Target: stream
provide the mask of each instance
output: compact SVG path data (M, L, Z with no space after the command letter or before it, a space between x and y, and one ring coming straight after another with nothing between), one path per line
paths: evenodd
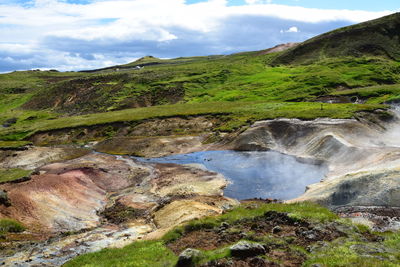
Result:
M200 164L208 170L222 174L230 183L224 191L225 196L241 200L255 198L269 198L285 200L291 199L299 196L304 193L306 187L311 184L319 182L324 177L327 172L327 168L325 165L308 163L296 157L272 151L262 152L211 151L205 151L186 154L173 155L159 158L147 158L133 157L137 160L148 163Z

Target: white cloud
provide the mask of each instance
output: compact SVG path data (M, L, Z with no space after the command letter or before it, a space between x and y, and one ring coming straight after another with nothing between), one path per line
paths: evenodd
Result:
M308 38L330 27L365 21L386 15L392 12L376 12L341 10L325 10L272 4L270 0L245 0L248 4L244 6L228 6L227 0L213 0L189 5L183 0L109 0L93 1L86 5L73 4L59 0L33 0L29 5L0 4L0 31L2 38L0 42L0 57L19 61L21 65L9 64L10 70L15 66L27 67L41 64L34 62L45 62L61 69L79 68L97 64L114 63L138 56L150 47L157 53L158 49L164 49L164 56L171 56L188 51L195 54L202 53L224 53L241 49L248 50L262 48L254 45L257 41L252 39L252 43L245 44L247 37L235 40L239 27L242 35L257 31L260 45L273 44L287 40L280 37L280 31L298 33L300 25L302 35L296 38ZM102 53L105 58L96 63L92 60L68 56L72 50L80 54L91 53L94 59L91 49L99 50L95 53ZM188 47L183 50L175 46L195 43L197 49ZM128 49L130 44L135 51L120 53L117 49ZM262 35L262 31L268 32L269 43L264 41L266 37ZM319 25L328 25L332 22L338 22L324 28L315 28ZM30 59L19 59L24 55L32 54ZM257 20L263 19L270 22L262 25ZM247 24L237 22L239 18ZM229 21L235 21L235 26ZM5 69L4 63L0 68ZM45 59L40 61L39 56ZM309 30L303 28L309 26Z
M284 33L298 33L299 31L299 29L297 27L293 26L286 30L282 30L279 32Z

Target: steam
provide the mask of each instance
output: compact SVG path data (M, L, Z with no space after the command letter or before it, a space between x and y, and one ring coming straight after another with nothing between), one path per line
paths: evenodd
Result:
M395 117L395 121L385 126L387 130L380 136L377 136L377 140L378 139L381 146L394 147L400 147L400 104L392 104L391 106L392 108L391 110L393 114L394 112Z

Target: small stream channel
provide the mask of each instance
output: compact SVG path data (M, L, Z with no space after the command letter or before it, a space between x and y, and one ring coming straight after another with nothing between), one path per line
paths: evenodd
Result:
M327 172L327 168L325 165L309 163L293 156L287 155L272 151L262 152L211 151L205 151L186 154L182 154L169 156L158 158L145 158L133 157L141 162L154 163L195 164L202 164L208 170L222 174L228 179L230 183L224 191L225 196L241 200L253 198L271 198L285 200L291 199L300 196L305 190L306 186L318 182L324 177Z

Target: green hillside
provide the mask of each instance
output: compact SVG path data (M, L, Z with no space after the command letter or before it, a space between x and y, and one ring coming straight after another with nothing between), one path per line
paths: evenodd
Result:
M315 62L321 59L351 56L351 57L378 56L394 60L400 60L400 13L396 13L382 18L355 25L338 29L313 38L283 53L274 60L274 64L302 64Z

